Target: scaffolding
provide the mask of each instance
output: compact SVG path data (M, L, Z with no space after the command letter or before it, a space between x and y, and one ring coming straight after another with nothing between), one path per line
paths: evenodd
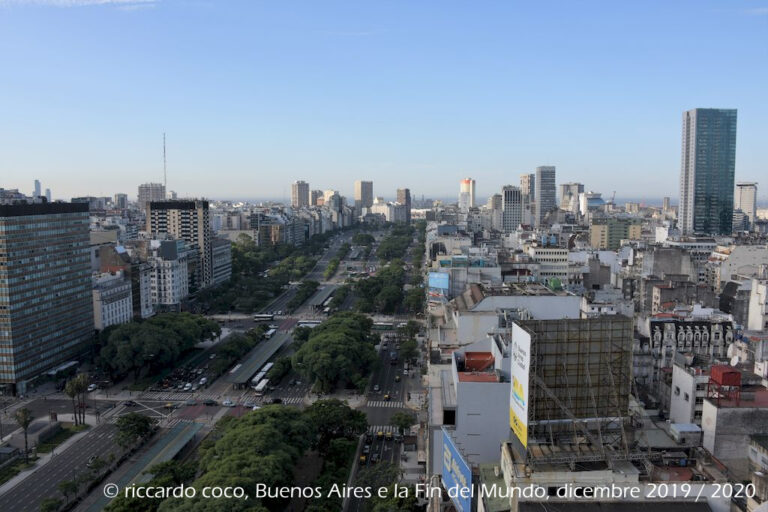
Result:
M531 335L529 397L528 462L543 462L595 460L634 460L642 458L642 454L630 453L631 433L629 402L631 390L633 319L621 316L603 316L589 319L527 320L517 323Z

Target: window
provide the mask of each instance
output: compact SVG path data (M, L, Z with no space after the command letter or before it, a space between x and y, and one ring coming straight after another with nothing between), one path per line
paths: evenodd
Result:
M679 396L680 394L680 390L679 386L675 386L675 388L674 392L675 396Z
M690 399L690 397L688 393L684 393L684 399L685 401L689 401Z

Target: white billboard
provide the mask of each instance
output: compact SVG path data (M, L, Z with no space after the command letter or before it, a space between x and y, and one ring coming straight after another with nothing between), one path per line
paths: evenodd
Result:
M530 354L531 340L530 334L515 323L512 328L511 361L511 377L512 381L510 399L510 427L523 445L527 448L529 385Z

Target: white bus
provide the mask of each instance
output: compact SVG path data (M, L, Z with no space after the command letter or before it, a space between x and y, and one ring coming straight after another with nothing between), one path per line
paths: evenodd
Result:
M264 333L264 338L266 339L270 339L276 332L277 330L273 328L268 330Z
M263 396L266 388L269 382L269 379L264 378L266 379L262 379L254 388L254 391L256 396Z

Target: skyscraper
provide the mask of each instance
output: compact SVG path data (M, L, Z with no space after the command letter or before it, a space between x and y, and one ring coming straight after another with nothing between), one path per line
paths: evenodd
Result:
M45 195L47 202L51 202L52 201L51 192L50 188L46 188L45 191Z
M323 191L321 190L312 190L310 193L310 205L313 206L318 206L318 199L322 199L323 197Z
M41 197L41 183L38 179L34 180L34 198L37 199L37 198Z
M166 190L164 185L160 183L146 183L138 186L138 204L139 208L145 211L149 202L156 201L162 201L166 199Z
M528 196L530 202L535 201L535 174L522 174L520 177L520 186L523 196Z
M518 225L522 223L522 217L523 197L520 188L508 185L502 188L502 226L505 233L513 232L517 229Z
M542 226L546 214L557 208L556 201L556 172L554 166L541 166L536 168L535 183L535 197L534 224L537 229Z
M411 199L410 190L407 188L397 189L397 202L404 205L406 209L406 224L410 224L411 220Z
M300 180L293 183L291 189L291 206L294 208L307 207L310 203L310 189L308 183Z
M466 178L460 181L459 202L459 210L465 211L476 206L475 199L475 180L471 178Z
M736 141L737 110L733 109L707 109L697 108L683 113L682 156L680 183L680 200L678 218L679 227L684 234L730 234L732 229Z
M213 284L213 274L212 233L209 216L209 205L207 200L168 200L150 202L147 211L147 221L146 230L153 234L168 234L178 239L186 241L189 245L197 249L198 255L198 263L193 276L192 285L193 291L197 288L204 288Z
M75 359L87 349L92 337L94 326L89 248L89 216L87 203L39 203L31 204L0 205L0 353L0 384L12 393L26 393L26 383L32 378L63 363Z
M358 215L360 214L363 208L370 208L373 203L373 181L365 181L357 180L355 183L355 193L354 197L355 201L355 208Z
M736 184L736 193L735 197L734 208L743 212L749 222L750 230L756 219L756 207L757 183L753 182L742 182Z
M127 194L120 193L116 193L114 196L114 202L115 208L120 209L126 209L127 207Z

